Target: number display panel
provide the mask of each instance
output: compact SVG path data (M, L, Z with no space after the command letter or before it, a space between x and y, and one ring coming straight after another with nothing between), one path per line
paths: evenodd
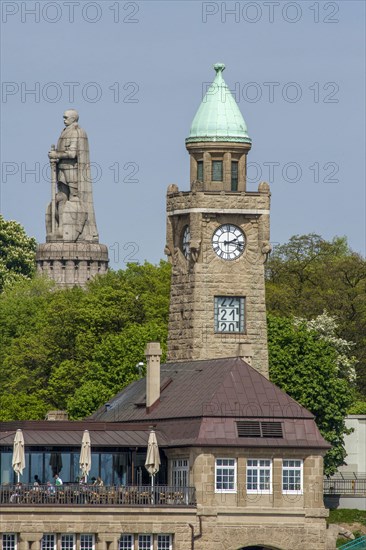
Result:
M240 333L244 332L245 324L245 301L244 297L220 296L215 296L214 313L215 332L224 333Z

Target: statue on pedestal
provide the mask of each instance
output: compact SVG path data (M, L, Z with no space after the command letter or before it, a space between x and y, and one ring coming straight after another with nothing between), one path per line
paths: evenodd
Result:
M61 241L65 242L99 242L93 204L88 139L86 133L78 124L79 115L75 109L66 110L63 116L65 127L61 134L57 144L57 150L53 145L48 155L51 163L52 199L46 210L46 222L47 242Z
M61 134L56 148L53 144L48 154L51 165L51 180L52 186L51 201L46 210L46 243L38 244L36 255L37 270L55 281L58 286L62 288L77 286L85 286L88 281L97 275L106 273L108 269L108 249L106 245L99 243L99 237L96 225L92 193L88 139L85 132L78 124L79 115L75 109L66 110L63 116L65 127Z

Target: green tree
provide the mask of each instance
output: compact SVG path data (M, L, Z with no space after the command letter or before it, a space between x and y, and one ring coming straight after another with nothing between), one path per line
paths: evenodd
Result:
M347 379L353 386L356 379L356 374L355 367L357 363L356 357L352 354L355 344L337 336L338 326L335 318L331 316L325 311L322 314L310 320L299 318L294 319L295 325L304 324L308 330L313 331L318 334L319 338L330 344L336 353L335 366L338 377Z
M332 446L325 456L325 473L329 475L336 471L337 467L343 463L345 456L344 446L344 435L347 431L345 424L345 418L354 396L354 392L348 379L340 372L339 363L339 351L333 343L325 338L320 331L308 326L306 322L278 317L268 314L268 332L270 367L270 377L272 381L307 409L314 414L316 422L322 435Z
M148 340L160 340L164 349L167 336L167 324L169 301L170 266L162 261L158 267L147 263L141 266L130 265L123 271L109 273L102 277L95 278L86 289L77 288L58 290L52 283L41 277L15 283L4 291L0 298L0 399L8 395L7 410L0 408L0 419L19 419L23 412L15 404L17 395L29 397L28 419L43 418L45 409L69 408L72 418L79 418L90 413L112 395L116 393L138 376L135 365L144 358L144 350ZM93 385L93 398L85 400L85 391Z
M126 269L94 278L85 289L77 288L58 290L51 281L36 275L31 281L21 277L10 285L6 285L0 299L0 420L43 418L46 411L55 408L67 408L71 418L81 418L90 414L138 376L136 364L144 359L144 349L148 341L160 340L164 351L166 347L170 285L170 265L162 261L158 266L130 264ZM315 234L292 238L288 244L277 248L267 266L267 288L269 309L278 316L270 315L268 332L272 380L313 413L324 436L333 446L326 459L328 473L343 461L344 417L351 403L355 361L351 354L357 355L358 380L366 330L366 316L364 260L350 251L345 240L339 237L328 243ZM292 315L301 316L302 320L292 321ZM355 340L356 346L350 347L349 340ZM358 409L364 411L361 397ZM331 315L323 314L325 308Z
M35 271L35 258L36 242L34 238L27 236L23 227L15 221L7 221L0 213L0 292L7 286L18 280L31 278Z
M266 291L267 309L271 313L285 317L298 316L310 319L321 314L325 309L332 316L336 317L338 326L337 333L339 337L355 343L354 354L357 358L357 383L359 391L366 397L366 260L354 252L348 247L345 237L336 237L329 242L314 234L299 236L295 235L285 244L275 248L266 266Z

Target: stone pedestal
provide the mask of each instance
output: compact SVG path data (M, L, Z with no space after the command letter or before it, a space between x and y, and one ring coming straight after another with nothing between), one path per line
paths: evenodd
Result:
M36 255L37 272L45 274L55 281L59 287L85 286L86 283L97 274L103 274L107 272L109 259L107 246L103 244L83 242L51 242L43 244L38 244Z

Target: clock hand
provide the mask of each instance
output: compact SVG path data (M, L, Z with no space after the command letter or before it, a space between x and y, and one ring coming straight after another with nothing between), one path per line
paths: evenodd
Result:
M230 241L224 241L224 245L235 243L236 243L238 239L234 239Z

